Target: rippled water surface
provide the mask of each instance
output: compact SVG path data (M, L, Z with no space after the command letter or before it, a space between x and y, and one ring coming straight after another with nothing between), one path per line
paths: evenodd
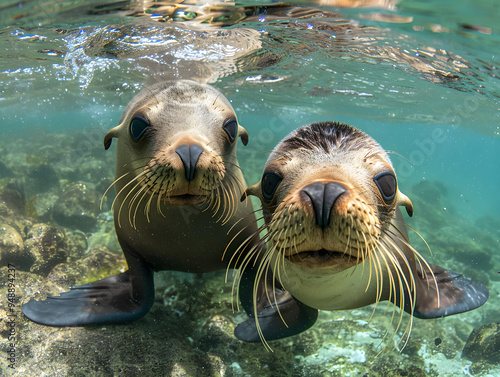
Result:
M36 1L16 2L0 0L0 130L0 189L16 188L22 195L23 216L42 222L51 222L51 208L72 183L85 184L100 196L113 179L114 155L101 149L104 132L117 125L122 109L141 88L162 79L189 78L214 85L231 101L240 122L251 135L248 147L239 146L238 156L249 185L258 182L269 150L290 131L306 123L335 120L348 123L370 134L391 154L401 189L415 201L415 217L407 222L419 231L431 246L433 263L452 266L486 284L490 290L490 300L484 307L464 316L432 322L441 327L428 339L458 339L445 350L424 342L425 322L416 325L415 343L427 344L425 349L395 352L391 361L409 371L411 358L426 376L474 373L472 362L460 356L468 334L458 334L461 318L471 329L498 320L500 255L499 226L500 146L499 9L495 1L342 0L294 1L288 4L256 1L218 3L114 1ZM356 372L336 368L327 343L309 354L303 349L314 340L303 338L288 350L294 360L286 360L280 350L267 365L291 363L295 366L274 375L295 375L311 367L319 375L358 375L388 372L380 366L383 356L371 368L352 355L335 356L351 360ZM199 346L205 352L221 359L221 375L268 375L266 371L231 354L219 354ZM340 319L357 320L356 313L322 313L325 324ZM49 165L47 176L55 181L45 188L36 171ZM474 375L495 375L495 367L476 367ZM18 368L35 354L35 346L18 361ZM57 362L76 373L62 353ZM152 371L149 360L135 363L136 367ZM120 375L116 368L106 373L97 367L96 375ZM94 231L80 230L90 246ZM414 234L411 239L421 249L427 248ZM199 352L196 338L190 342L195 355ZM199 369L188 370L183 375L200 375ZM62 368L51 372L54 376L69 370ZM356 340L345 349L354 349L361 340ZM368 321L371 310L358 317ZM95 216L106 216L107 207ZM175 368L171 366L167 375L174 375ZM29 343L27 333L20 338Z

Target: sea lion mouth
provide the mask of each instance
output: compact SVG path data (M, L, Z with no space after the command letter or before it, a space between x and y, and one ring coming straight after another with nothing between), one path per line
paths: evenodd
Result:
M309 264L322 265L350 264L354 263L361 261L361 258L354 256L347 251L339 251L329 250L322 248L324 249L315 250L301 251L297 253L290 255L284 256L291 262L297 264L305 263Z

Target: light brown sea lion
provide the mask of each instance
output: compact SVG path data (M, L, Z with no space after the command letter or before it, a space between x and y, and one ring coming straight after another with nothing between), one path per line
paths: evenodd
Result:
M404 206L411 217L413 210L412 202L399 190L395 172L387 154L370 136L348 125L332 122L310 124L292 132L280 142L269 156L261 181L246 190L246 195L256 195L261 201L265 224L256 234L256 238L263 229L268 232L244 259L242 269L250 269L249 278L243 273L240 289L243 305L249 314L258 313L258 322L252 318L237 326L235 333L238 338L248 341L270 340L293 335L311 326L317 318L317 310L340 310L357 308L387 300L418 318L436 318L468 311L485 304L489 292L483 285L467 280L458 274L427 263L410 244L404 221L398 206ZM254 268L252 262L255 255L259 258L259 265ZM253 307L247 304L253 299ZM411 329L411 318L407 332Z
M146 88L133 98L124 111L119 125L108 132L104 139L105 148L109 149L113 137L117 139L116 179L114 183L116 194L113 205L116 232L129 268L126 272L87 285L76 287L56 297L49 297L43 301L32 300L23 306L23 311L27 317L38 323L56 326L129 322L142 317L148 312L154 301L153 271L172 270L191 272L208 272L226 268L227 262L222 260L223 253L231 239L235 237L229 252L234 251L240 243L255 232L251 202L240 203L239 199L246 185L236 157L236 145L239 137L246 146L248 139L247 131L239 125L234 111L228 100L213 87L186 80L161 82Z

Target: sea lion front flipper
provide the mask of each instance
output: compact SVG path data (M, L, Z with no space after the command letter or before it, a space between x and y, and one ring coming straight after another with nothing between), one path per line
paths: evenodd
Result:
M91 324L101 324L124 323L134 321L144 316L150 309L154 301L154 287L153 272L139 260L131 261L132 258L127 258L129 269L123 273L116 275L85 285L74 287L58 296L50 296L41 301L31 300L22 307L23 312L30 320L44 325L55 326L75 326Z
M424 273L417 267L417 296L415 308L413 315L418 318L425 319L437 318L469 311L479 307L487 301L489 294L488 289L483 285L464 278L461 274L456 273L431 264L429 265L432 270L432 274L426 267ZM439 291L439 303L438 301L434 281L432 275L434 275L436 280Z
M308 329L316 322L318 315L318 310L310 307L295 299L289 292L285 290L276 281L274 293L272 289L273 285L269 276L266 286L263 276L259 284L257 298L257 308L259 325L265 340L274 340L296 335ZM253 293L255 274L256 268L248 267L242 277L239 288L239 294L241 301L243 307L250 318L236 326L234 334L239 340L250 342L261 342L254 317L253 298Z

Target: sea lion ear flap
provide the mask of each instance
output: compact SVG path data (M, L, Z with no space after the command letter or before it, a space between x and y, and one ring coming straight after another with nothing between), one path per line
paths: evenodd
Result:
M251 195L259 197L258 193L261 192L260 185L260 180L258 183L251 186L246 189L242 196L240 200L242 202L248 198L248 196L252 196Z
M118 135L119 129L121 125L120 125L113 128L109 131L106 134L104 138L104 146L105 150L108 150L111 145L113 136L114 138L118 137Z
M244 146L246 146L248 143L248 133L245 128L244 128L240 125L238 125L238 130L239 136L240 136Z
M407 213L411 218L413 215L413 206L411 201L408 197L398 190L398 200L397 205L400 206L404 206L406 209Z

